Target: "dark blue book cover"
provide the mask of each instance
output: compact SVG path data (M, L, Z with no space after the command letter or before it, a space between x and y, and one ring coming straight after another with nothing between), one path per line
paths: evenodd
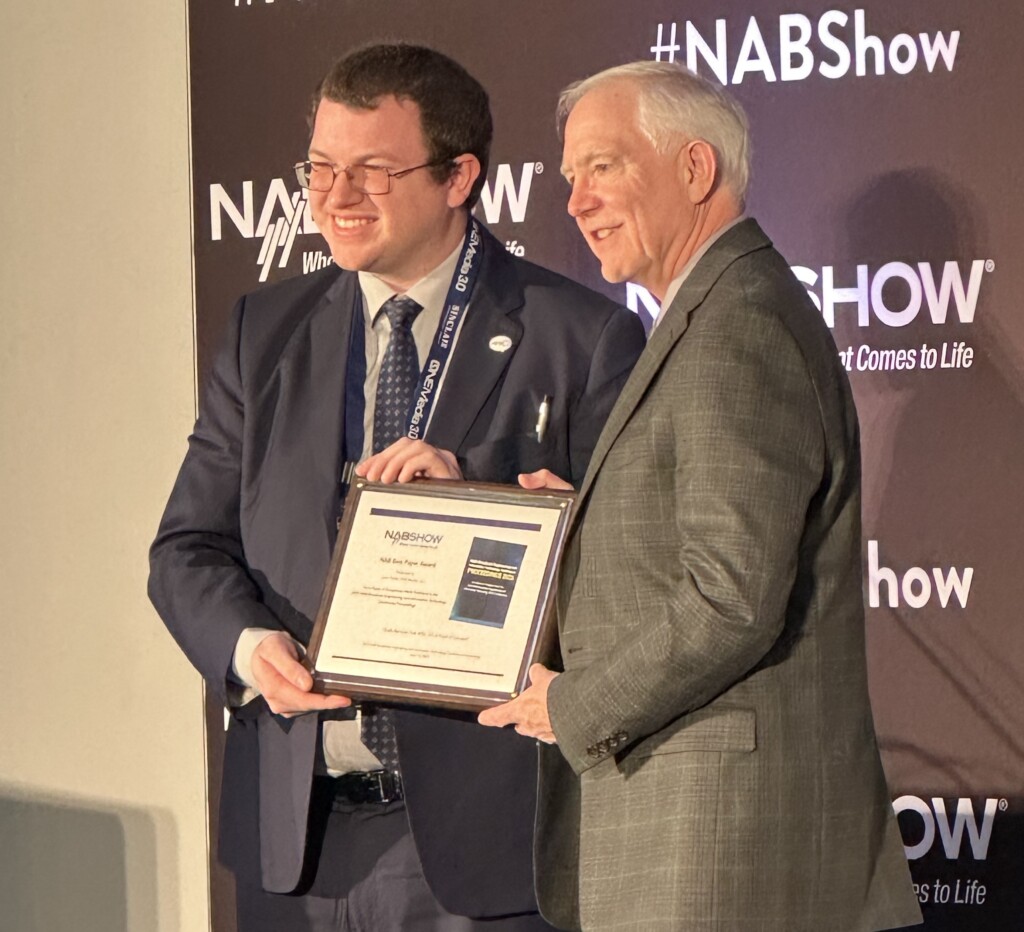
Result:
M496 627L503 627L512 595L526 549L526 545L479 538L474 538L450 619Z

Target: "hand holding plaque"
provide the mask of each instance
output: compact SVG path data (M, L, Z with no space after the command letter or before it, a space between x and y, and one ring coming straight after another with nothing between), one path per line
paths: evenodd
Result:
M428 481L383 485L357 479L350 489L309 652L316 690L351 696L480 710L513 699L526 685L530 665L543 654L552 624L551 605L555 575L575 494L570 491L528 491L512 486L465 482Z

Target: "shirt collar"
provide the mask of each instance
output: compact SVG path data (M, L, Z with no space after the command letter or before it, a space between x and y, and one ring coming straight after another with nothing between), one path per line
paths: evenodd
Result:
M661 309L652 327L652 331L664 317L664 313L670 306L687 278L700 260L715 242L731 228L746 218L746 214L741 214L730 222L724 225L708 238L693 254L678 276L671 281L661 305Z
M435 268L405 291L404 294L417 302L424 310L440 313L466 238L463 238L452 252ZM358 276L370 322L374 320L385 302L396 294L392 287L370 272L358 271Z

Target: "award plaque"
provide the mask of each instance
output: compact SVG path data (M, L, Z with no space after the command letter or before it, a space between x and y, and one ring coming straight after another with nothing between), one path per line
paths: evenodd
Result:
M355 698L478 710L511 700L527 686L529 666L544 654L553 630L552 598L557 568L575 496L574 491L524 490L514 486L435 480L382 484L356 479L350 487L307 658L318 692L339 693Z

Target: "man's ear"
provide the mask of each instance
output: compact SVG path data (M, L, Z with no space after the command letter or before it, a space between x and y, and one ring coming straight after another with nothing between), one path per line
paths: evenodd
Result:
M456 166L447 182L448 188L448 205L453 208L461 207L468 198L474 184L481 172L481 164L476 156L467 153L454 158Z
M681 148L679 169L689 200L694 204L702 203L715 188L718 177L717 156L713 147L704 140L696 140Z

